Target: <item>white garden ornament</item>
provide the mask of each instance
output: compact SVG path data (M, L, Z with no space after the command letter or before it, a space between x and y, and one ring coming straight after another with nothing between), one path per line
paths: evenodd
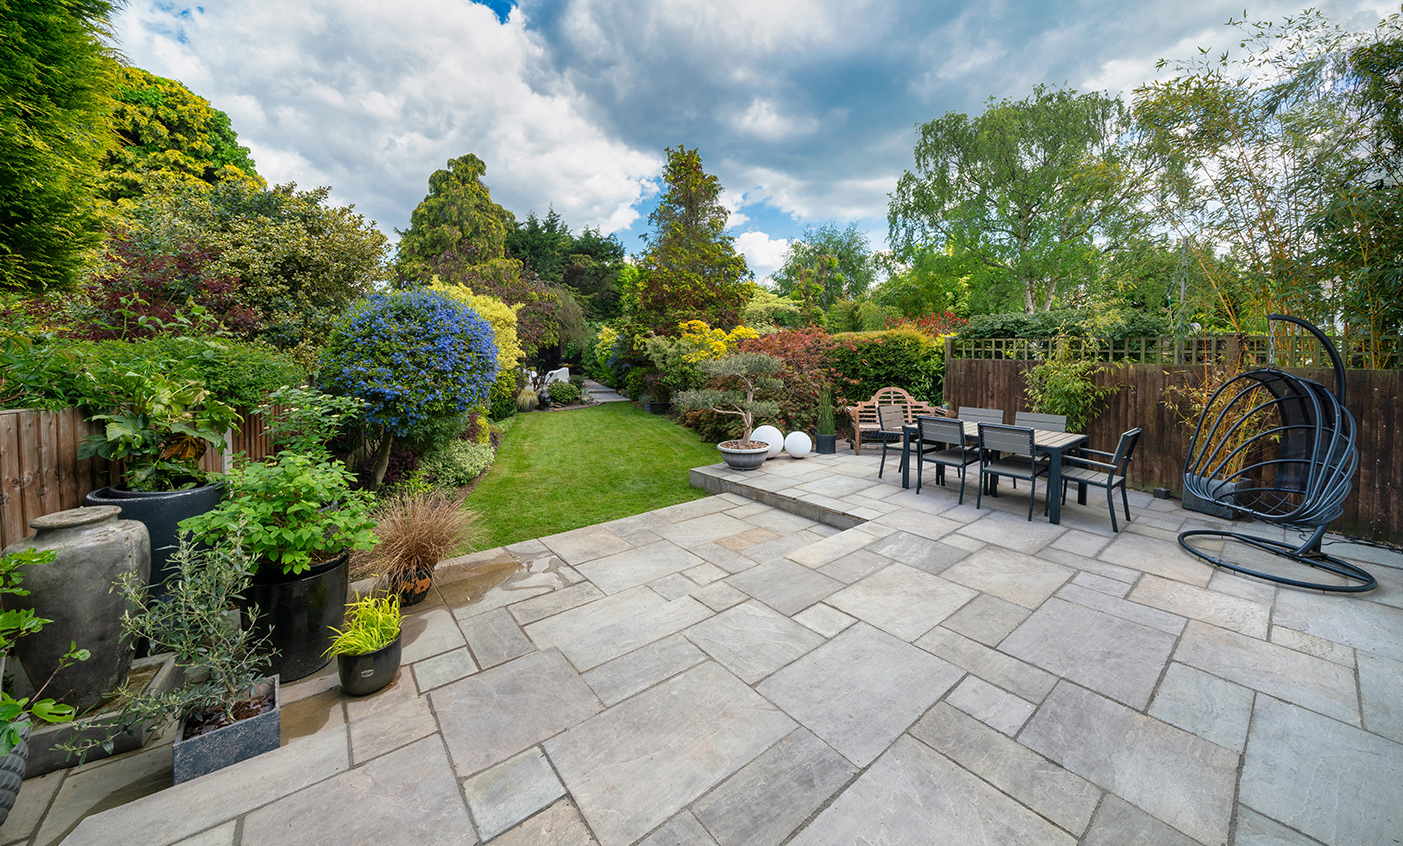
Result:
M751 435L751 440L763 442L769 445L768 457L773 457L779 454L785 447L785 440L781 431L774 426L764 425L754 429Z
M807 434L799 430L788 435L784 440L784 449L792 458L803 459L809 454L812 448L812 442Z

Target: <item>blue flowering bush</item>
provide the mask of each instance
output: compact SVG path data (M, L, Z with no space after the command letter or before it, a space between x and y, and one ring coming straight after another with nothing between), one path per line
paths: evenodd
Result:
M320 380L325 391L357 397L367 403L360 419L369 431L377 431L375 486L382 477L392 440L416 441L448 420L462 415L488 401L489 391L498 374L497 353L492 327L469 307L432 290L417 290L401 293L375 294L352 305L333 331L322 354Z

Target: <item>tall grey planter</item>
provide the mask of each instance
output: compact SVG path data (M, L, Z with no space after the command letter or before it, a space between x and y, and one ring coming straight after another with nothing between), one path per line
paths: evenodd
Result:
M110 506L73 508L40 517L29 523L37 534L8 546L6 553L27 549L52 550L58 555L52 564L25 568L23 585L30 595L12 597L14 608L32 608L37 616L53 620L41 630L17 640L17 655L29 679L37 688L49 678L72 643L90 652L90 659L72 664L56 674L44 695L73 706L81 714L126 681L134 656L134 645L123 640L120 621L124 607L122 596L111 587L123 574L133 573L144 582L149 578L151 553L147 530L140 522L119 519L120 509Z

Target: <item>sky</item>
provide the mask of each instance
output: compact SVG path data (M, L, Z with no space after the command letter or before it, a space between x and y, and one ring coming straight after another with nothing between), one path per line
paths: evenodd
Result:
M780 267L789 241L825 224L857 224L877 250L885 247L887 199L911 161L919 125L953 111L978 115L989 98L1023 99L1040 83L1124 95L1156 76L1155 61L1193 58L1199 48L1235 48L1238 32L1223 24L1244 13L1243 0L1127 3L1116 0L563 0L245 0L188 5L170 0L131 0L114 16L114 41L128 63L182 82L226 113L268 182L331 187L333 202L355 206L393 241L427 191L428 176L469 151L486 161L490 194L520 219L554 209L575 232L587 226L618 235L630 253L641 252L668 147L699 148L705 168L722 182L734 240L759 280ZM1399 6L1373 0L1316 0L1315 5L1348 30L1366 29ZM1245 9L1252 20L1280 20L1304 5L1268 0Z

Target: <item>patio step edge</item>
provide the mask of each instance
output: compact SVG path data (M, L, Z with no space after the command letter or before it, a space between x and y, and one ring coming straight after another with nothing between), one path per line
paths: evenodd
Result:
M732 493L775 508L842 530L846 530L865 524L867 520L856 515L746 484L737 472L728 470L724 464L692 468L689 472L689 482L691 486L715 494Z

